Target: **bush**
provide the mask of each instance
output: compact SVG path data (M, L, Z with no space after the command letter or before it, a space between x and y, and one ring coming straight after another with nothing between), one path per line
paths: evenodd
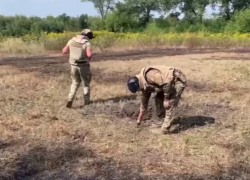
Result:
M146 29L143 31L147 33L152 33L157 34L158 33L162 33L166 32L166 30L157 26L155 22L153 23L151 23L147 24Z
M243 33L250 33L250 9L247 9L247 10L236 13L231 21L229 21L226 28L226 32L236 33L234 32Z
M250 44L250 34L230 34L216 33L218 34L210 33L165 33L158 31L157 27L155 27L153 23L147 27L151 30L147 33L115 33L104 31L94 31L94 35L96 38L91 41L94 47L102 49L107 49L111 47L135 47L135 48L142 47L157 47L162 46L175 47L182 46L191 48L200 47L212 48L217 47L223 47L221 48L230 47L248 47ZM60 34L52 33L46 35L46 39L44 40L45 48L49 50L60 50L67 42L71 38L77 33L68 32ZM152 29L149 28L152 27Z
M169 47L180 47L195 48L199 47L206 48L228 48L232 47L235 48L250 47L250 34L244 34L234 33L236 34L216 33L218 34L203 32L205 33L157 33L157 28L152 24L147 27L152 31L148 31L151 33L116 33L104 31L94 31L94 35L96 38L91 41L94 49L103 51L116 50L121 50L150 48ZM0 42L0 52L8 53L7 52L14 53L12 52L24 53L28 52L30 53L34 52L53 51L61 51L61 50L71 38L78 34L77 32L67 32L63 33L48 33L50 34L43 33L39 35L29 34L31 35L26 35L21 38L9 38ZM38 50L40 46L41 51ZM150 27L154 27L151 30Z

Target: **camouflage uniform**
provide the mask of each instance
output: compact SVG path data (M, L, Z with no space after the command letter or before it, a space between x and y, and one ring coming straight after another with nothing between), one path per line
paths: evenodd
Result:
M90 100L90 84L92 77L92 73L91 75L89 60L86 54L86 49L87 47L91 48L91 45L87 36L83 36L79 35L75 37L74 37L70 40L69 40L67 44L69 47L70 51L70 55L69 62L71 65L71 74L72 82L70 92L68 96L68 101L74 102L73 101L74 99L77 91L82 81L83 85L83 103L84 105L89 104ZM87 31L89 30L84 30Z
M155 101L157 112L157 114L159 117L165 114L164 122L163 123L161 129L164 132L169 129L174 118L174 111L186 86L186 78L184 74L179 70L173 67L167 66L156 66L152 67L142 68L140 75L137 75L140 83L140 88L142 92L141 96L141 100L140 111L146 111L148 107L148 102L152 92L156 93L155 97ZM165 109L163 105L165 99L170 100L170 109Z

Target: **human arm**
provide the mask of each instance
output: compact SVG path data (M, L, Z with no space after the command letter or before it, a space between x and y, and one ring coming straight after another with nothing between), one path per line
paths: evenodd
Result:
M89 43L87 43L86 46L86 54L89 59L90 60L92 56L91 44Z
M69 52L69 46L67 45L63 48L62 53L64 54L68 54Z
M68 42L64 48L62 50L63 55L64 54L68 54L70 51L69 45L71 42L71 40L69 41Z
M164 104L163 102L164 108L169 109L170 107L170 96L173 90L173 87L171 81L170 83L164 84L162 90L163 88L164 98Z
M169 106L168 105L169 109L171 106L176 106L180 99L183 92L187 85L186 81L186 77L185 76L180 70L176 69L174 72L174 85L172 85L172 91L171 88L168 90L174 94L174 97L171 96L171 100L168 101L168 103L164 101L164 107L166 104L166 108L168 104ZM167 89L169 88L165 88L167 94Z
M180 97L182 93L186 87L187 86L186 77L180 70L177 69L174 71L175 81L176 97L176 98L180 98Z
M140 125L144 115L147 110L148 106L148 104L151 94L151 92L143 91L142 90L141 97L140 111L139 115L137 119L137 125Z

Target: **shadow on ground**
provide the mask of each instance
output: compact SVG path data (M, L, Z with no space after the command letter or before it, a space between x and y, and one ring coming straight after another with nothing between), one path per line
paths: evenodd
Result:
M86 147L73 144L66 144L69 145L55 148L52 145L51 148L40 145L32 148L25 154L20 156L16 161L15 171L9 173L9 176L5 176L0 173L0 178L4 180L53 180L57 179L64 180L132 180L152 180L156 179L161 180L213 180L231 180L235 179L247 180L250 174L249 170L250 168L246 163L234 162L231 167L221 168L223 167L218 167L217 171L213 174L202 175L197 172L191 172L187 174L179 174L171 175L167 172L159 174L155 173L147 176L143 169L142 165L134 162L129 163L120 161L119 162L112 158L104 157L100 157L94 152Z
M121 101L126 101L135 100L137 97L138 96L133 94L131 95L126 95L112 98L102 99L98 99L92 102L93 103L105 103L110 102L117 103Z
M176 133L180 133L181 131L185 131L189 129L194 128L200 127L213 124L215 123L215 119L213 117L205 116L186 116L182 117L179 117L174 120L173 124L174 126L177 125L172 131L171 129L171 133L176 134Z
M13 145L12 143L5 142L0 140L0 150L1 150Z
M46 179L51 176L54 172L58 171L58 168L67 168L67 164L73 164L78 161L78 158L95 158L94 153L90 150L78 144L68 144L60 145L63 147L58 147L54 144L49 147L45 147L41 145L37 146L33 148L28 152L17 159L16 162L17 162L14 175L14 179L18 180L37 179ZM59 174L65 179L69 178L68 174L67 177L63 170Z

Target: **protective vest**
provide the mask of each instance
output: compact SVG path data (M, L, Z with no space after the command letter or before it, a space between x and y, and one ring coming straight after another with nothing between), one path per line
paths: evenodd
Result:
M174 72L175 68L171 66L167 66L159 65L160 66L156 66L146 67L142 68L141 72L136 76L139 80L139 83L140 89L146 91L148 87L151 87L155 89L159 89L160 86L164 84L173 82L175 80L174 76ZM147 77L146 79L146 74L150 69L155 69L160 71L162 75L162 79L160 80L161 84L148 84Z
M73 37L70 44L69 43L70 52L69 63L73 65L80 65L84 64L89 63L89 60L86 54L86 43L88 43L88 39L87 37L81 38L83 37Z

